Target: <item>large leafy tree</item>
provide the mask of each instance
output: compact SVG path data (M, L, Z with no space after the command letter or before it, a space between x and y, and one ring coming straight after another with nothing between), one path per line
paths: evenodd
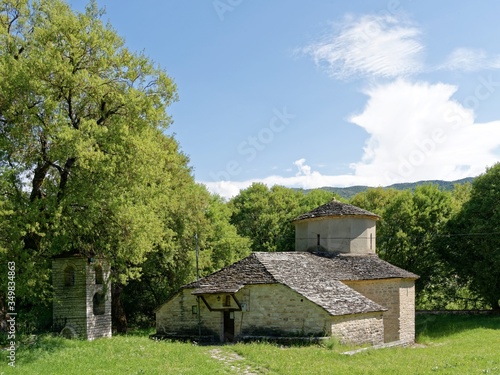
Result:
M457 278L466 283L495 310L500 310L500 164L499 162L473 181L470 199L464 203L462 208L447 225L448 234L439 240L438 247L445 261L452 265Z
M365 191L361 192L357 194L351 199L350 203L356 206L377 214L383 218L381 222L377 224L377 231L383 227L385 214L384 213L386 209L390 204L397 196L401 192L392 188L385 188L379 187L377 188L370 188Z
M287 233L282 226L287 224L284 219L287 215L282 212L275 205L272 192L267 186L261 183L254 183L248 188L243 190L229 202L232 212L231 221L238 229L238 234L252 239L252 251L270 251L285 250L279 248L277 244L285 240L290 240ZM283 188L277 187L273 187L274 190ZM286 197L282 196L283 200Z
M414 192L407 190L399 193L386 208L384 225L378 237L382 237L383 242L379 248L380 253L383 258L395 264L419 274L421 284L426 284L436 265L436 253L433 248L432 241L435 236L441 233L451 213L451 198L449 193L441 191L436 185L424 185L416 188Z
M295 237L293 219L297 216L329 201L333 198L334 194L321 190L315 190L305 194L301 191L279 186L268 187L261 183L255 183L243 190L229 202L232 212L231 223L235 225L240 235L251 238L252 242L252 251L292 251L295 247Z
M188 256L181 254L190 248L183 244L197 231L191 227L201 220L197 197L200 189L195 186L186 157L179 152L177 141L164 133L171 121L165 109L177 98L175 85L164 71L143 55L131 52L110 26L102 23L100 11L92 1L83 13L75 13L62 0L0 0L0 233L0 255L3 261L15 261L17 269L17 294L23 306L30 308L50 299L50 258L57 254L75 252L88 256L103 257L111 262L113 278L118 286L141 275L144 262L158 251L171 262Z

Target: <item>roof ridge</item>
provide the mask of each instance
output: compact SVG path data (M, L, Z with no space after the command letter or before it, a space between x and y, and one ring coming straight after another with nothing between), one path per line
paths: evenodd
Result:
M203 277L196 281L191 282L182 286L182 289L196 288L200 290L205 289L211 289L210 287L221 283L231 287L235 290L249 284L270 283L280 283L275 277L267 268L256 255L256 253L251 253L251 254L206 276ZM241 276L241 270L249 267L252 268L252 272L245 274L246 278ZM259 265L264 269L256 270L253 268L259 268ZM264 275L261 271L265 271Z
M335 216L366 216L371 217L377 220L381 217L380 216L367 210L358 207L351 204L341 202L334 199L327 203L317 207L293 219L293 221L298 221L310 218L320 217Z

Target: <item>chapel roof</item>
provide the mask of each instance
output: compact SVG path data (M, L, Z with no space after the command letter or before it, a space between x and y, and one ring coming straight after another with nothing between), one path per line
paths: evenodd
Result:
M342 315L381 311L386 309L344 284L341 280L369 280L393 278L418 278L418 276L394 266L380 259L376 255L358 256L335 254L299 252L277 252L271 253L257 252L219 271L200 279L199 285L195 282L185 285L184 288L194 288L193 294L230 293L235 293L246 285L267 284L282 284L287 286L324 309L331 315Z
M367 216L377 220L381 217L371 212L360 208L353 205L347 204L336 200L332 200L332 201L326 204L320 206L306 213L302 214L294 219L294 221L298 221L312 218L334 216L332 217L353 216Z
M245 285L266 284L273 284L278 282L274 277L258 259L256 253L252 253L251 255L220 270L200 279L198 288L198 282L193 282L184 286L184 288L197 288L194 293L235 293Z

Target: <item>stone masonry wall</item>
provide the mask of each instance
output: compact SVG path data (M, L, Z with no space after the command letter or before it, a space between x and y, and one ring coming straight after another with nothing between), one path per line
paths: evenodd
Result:
M389 342L396 341L400 339L399 313L400 309L399 298L399 279L385 279L383 280L347 281L344 281L345 284L382 306L388 309L384 314L384 342Z
M342 281L347 285L380 305L388 309L383 315L384 325L384 342L390 342L400 340L405 340L410 342L414 342L414 312L415 308L414 301L414 281L401 279L385 279L381 280Z
M175 335L196 334L198 331L198 315L193 313L193 307L197 306L197 297L191 294L194 289L184 289L156 310L156 332L162 334ZM213 332L214 334L219 335L221 330L221 312L210 312L204 303L200 301L200 311L201 323L205 333Z
M103 337L112 337L112 320L111 311L112 307L111 300L111 294L110 271L106 263L97 261L93 264L87 265L87 272L86 283L87 293L86 300L87 322L87 338L90 340ZM93 300L95 293L102 293L104 296L104 314L94 315L94 305ZM96 284L96 275L95 268L96 264L102 266L103 284Z
M317 246L318 236L319 234L320 245L328 251L355 254L375 254L376 248L376 221L370 218L356 217L319 217L295 222L295 251L306 251L311 247Z
M245 306L245 311L234 311L235 337L242 334L249 335L284 334L293 335L328 334L331 328L331 316L321 308L284 285L278 284L267 284L246 286L235 294L239 302ZM196 297L191 294L192 290L185 289L157 310L156 317L157 332L167 334L182 334L189 331L197 332L198 322L197 314L192 314L192 306L196 305ZM222 311L209 311L205 304L201 302L201 318L203 327L222 336ZM211 302L216 296L206 298ZM221 293L221 301L226 296Z
M384 331L383 314L379 312L369 314L341 316L333 318L332 331L332 336L338 337L342 343L362 344L367 343L374 344L380 344L384 342Z
M400 291L400 340L411 343L415 342L415 285L414 280L401 280Z
M279 284L247 285L236 293L235 297L243 307L243 311L234 311L235 336L286 336L335 335L345 342L364 343L382 343L384 337L382 313L375 313L333 317L329 315L326 311L286 286ZM196 297L192 295L192 289L185 289L180 292L156 311L156 317L157 333L171 335L198 334L198 316L192 313L192 307L196 305ZM211 332L222 339L223 321L223 311L209 311L205 304L201 302L201 320L205 331ZM217 302L217 295L205 296L212 308L221 308L222 304ZM226 295L220 294L220 301L224 301Z
M263 285L248 285L236 294L241 303L247 303L247 311L235 312L235 335L265 335L265 332L289 335L321 335L328 334L331 329L331 316L323 309L288 287L280 284L267 284Z
M86 258L70 258L54 259L52 265L52 275L54 291L53 310L53 314L54 324L62 327L66 324L74 329L77 335L83 338L87 338L87 332L86 317L87 313L86 306ZM73 266L75 270L74 277L74 285L70 286L65 286L64 275L64 270L69 266Z
M109 268L103 266L103 274L104 284L96 285L94 265L89 263L87 258L71 256L71 257L54 259L52 263L52 275L54 291L53 312L54 325L60 328L64 326L72 328L79 337L91 340L100 337L111 337L111 291L109 285ZM100 315L94 315L93 306L93 300L95 292L100 292L104 294L104 314ZM65 285L65 270L68 266L72 266L75 270L74 275L74 285Z

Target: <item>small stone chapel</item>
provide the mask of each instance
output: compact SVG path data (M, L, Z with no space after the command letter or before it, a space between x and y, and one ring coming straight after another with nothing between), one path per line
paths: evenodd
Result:
M270 253L256 252L241 260L195 282L183 286L180 291L156 310L156 322L157 336L173 338L196 338L201 334L214 340L223 342L263 337L313 337L335 336L343 342L378 344L397 341L404 343L413 343L415 338L415 281L418 276L381 260L376 253L376 223L380 218L377 214L335 200L295 218L295 251Z

